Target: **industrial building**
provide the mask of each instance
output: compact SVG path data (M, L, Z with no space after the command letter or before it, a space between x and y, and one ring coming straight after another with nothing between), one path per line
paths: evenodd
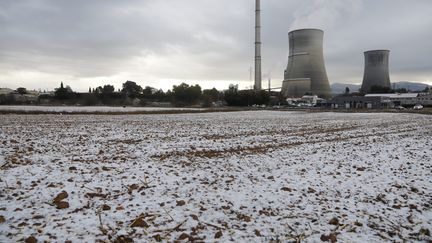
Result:
M314 107L321 103L325 103L325 100L315 95L305 95L300 98L287 98L286 101L289 106L300 107Z
M397 106L411 107L415 105L432 106L432 93L390 93L388 94L368 94L364 96L338 96L322 104L321 107L335 108L356 109L371 109L392 108L399 107Z
M15 91L9 88L0 88L0 95L5 95L10 94L14 92Z
M295 98L301 97L305 94L317 95L326 98L331 97L331 91L325 67L323 52L323 43L324 31L317 29L300 29L289 32L289 55L287 67L284 73L284 79L282 89L282 93L284 97Z
M350 108L359 109L372 109L391 108L392 104L389 98L385 97L377 96L370 97L362 96L338 96L336 97L335 97L331 100L327 102L327 107L335 108L335 109L339 108L352 109Z
M390 50L371 50L364 52L365 63L364 70L364 75L362 84L361 91L368 94L373 86L377 86L391 89L389 74L389 56Z
M394 105L399 106L413 106L419 104L426 106L432 106L432 94L422 93L391 93L387 94L368 94L364 96L367 97L381 97L389 99Z
M430 106L431 108L432 104L432 93L426 93L428 94L424 93L426 94L419 94L419 96L417 98L417 104L423 105L426 106Z

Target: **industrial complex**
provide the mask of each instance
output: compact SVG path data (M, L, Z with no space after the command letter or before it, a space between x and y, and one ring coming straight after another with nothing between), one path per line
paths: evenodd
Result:
M325 66L323 45L324 37L324 30L310 28L293 30L288 33L289 47L288 63L284 72L284 78L281 89L281 96L287 101L288 105L303 105L310 106L319 105L323 107L340 108L390 108L405 105L409 106L419 104L432 106L432 95L429 93L392 93L389 69L389 50L369 50L364 52L364 71L362 85L359 93L348 94L348 93L336 95L332 94ZM260 0L256 0L255 23L255 69L254 90L259 92L262 88L261 59L261 9Z

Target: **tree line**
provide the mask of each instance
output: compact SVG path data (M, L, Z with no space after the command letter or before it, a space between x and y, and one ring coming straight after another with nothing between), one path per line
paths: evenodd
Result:
M42 94L37 97L37 100L18 100L16 95L12 94L8 95L0 95L0 104L28 104L26 103L45 105L77 105L92 106L99 105L122 106L168 105L181 107L186 106L197 106L206 107L227 105L230 106L247 106L268 104L270 99L270 94L266 91L257 92L252 90L238 90L238 86L232 85L226 91L219 91L215 88L203 90L199 85L189 85L183 82L179 85L175 85L169 90L165 92L161 89L157 89L149 86L142 87L133 81L127 81L122 84L122 88L116 91L114 86L109 84L92 88L90 87L87 93L80 93L73 91L70 86L66 86L61 82L60 87L56 88L52 94ZM28 93L25 88L21 87L15 91L15 94L24 95Z

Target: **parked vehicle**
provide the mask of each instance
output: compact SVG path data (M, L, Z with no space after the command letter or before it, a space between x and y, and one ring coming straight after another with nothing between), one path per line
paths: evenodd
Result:
M419 110L423 109L423 106L419 104L416 105L412 108L415 110Z

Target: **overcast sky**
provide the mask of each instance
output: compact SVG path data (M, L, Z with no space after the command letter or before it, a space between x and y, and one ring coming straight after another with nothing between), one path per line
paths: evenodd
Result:
M0 0L0 87L53 90L62 81L77 91L86 91L89 86L94 87L105 84L114 84L117 90L125 80L132 80L141 85L167 89L180 82L197 83L206 88L214 87L221 89L227 88L230 83L238 84L242 87L251 86L250 69L253 65L254 53L254 0ZM270 76L274 87L280 86L287 62L288 48L288 31L300 28L319 28L324 30L324 56L330 82L361 83L363 74L364 51L374 49L390 49L390 81L417 81L432 84L432 0L262 0L263 80L267 81Z

